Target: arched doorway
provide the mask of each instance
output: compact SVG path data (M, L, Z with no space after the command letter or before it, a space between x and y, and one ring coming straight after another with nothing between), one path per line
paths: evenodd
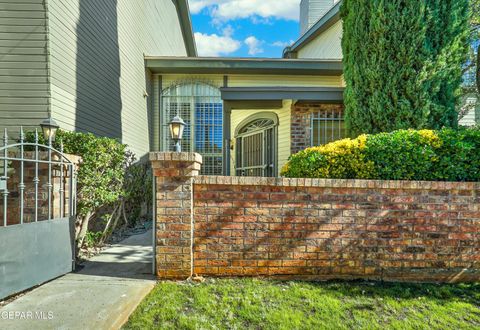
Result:
M266 112L262 112L249 117L241 123L235 133L236 145L236 176L249 176L272 177L276 176L277 170L277 136L278 118L275 113Z

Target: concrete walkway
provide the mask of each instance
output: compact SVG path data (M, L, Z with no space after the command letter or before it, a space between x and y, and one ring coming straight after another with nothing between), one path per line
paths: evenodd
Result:
M152 275L152 231L143 234L132 236L106 250L86 263L84 268L76 273L71 273L52 281L37 288L4 307L0 309L0 329L40 329L78 329L85 330L118 329L135 309L156 283ZM32 313L29 320L22 319L29 318L28 312Z

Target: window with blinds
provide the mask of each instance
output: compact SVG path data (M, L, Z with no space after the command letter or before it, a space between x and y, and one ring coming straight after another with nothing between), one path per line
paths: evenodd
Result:
M173 150L174 142L170 137L169 126L170 121L178 114L186 123L183 140L181 142L182 150L188 152L196 152L202 155L203 161L201 173L205 175L221 175L223 172L223 102L222 102L219 89L213 86L202 83L188 83L184 84L178 84L165 89L162 93L162 151Z

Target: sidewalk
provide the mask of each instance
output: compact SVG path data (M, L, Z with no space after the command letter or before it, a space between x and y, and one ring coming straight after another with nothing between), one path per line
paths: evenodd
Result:
M106 250L86 263L84 268L77 273L71 273L52 281L33 290L15 301L0 309L0 329L40 329L77 329L86 330L117 329L126 322L129 316L154 286L156 282L152 274L152 234L151 230L143 234L132 236ZM36 320L21 318L28 317L30 311ZM15 312L18 312L14 320L10 319Z

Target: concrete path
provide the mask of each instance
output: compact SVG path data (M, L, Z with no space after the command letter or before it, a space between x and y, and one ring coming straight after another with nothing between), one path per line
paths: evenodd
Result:
M125 323L129 316L143 299L150 291L156 283L152 275L152 234L151 230L143 234L132 236L106 250L86 263L84 268L76 273L71 273L52 281L37 288L4 307L0 309L0 329L37 329L41 330L48 329L88 330L117 329Z

